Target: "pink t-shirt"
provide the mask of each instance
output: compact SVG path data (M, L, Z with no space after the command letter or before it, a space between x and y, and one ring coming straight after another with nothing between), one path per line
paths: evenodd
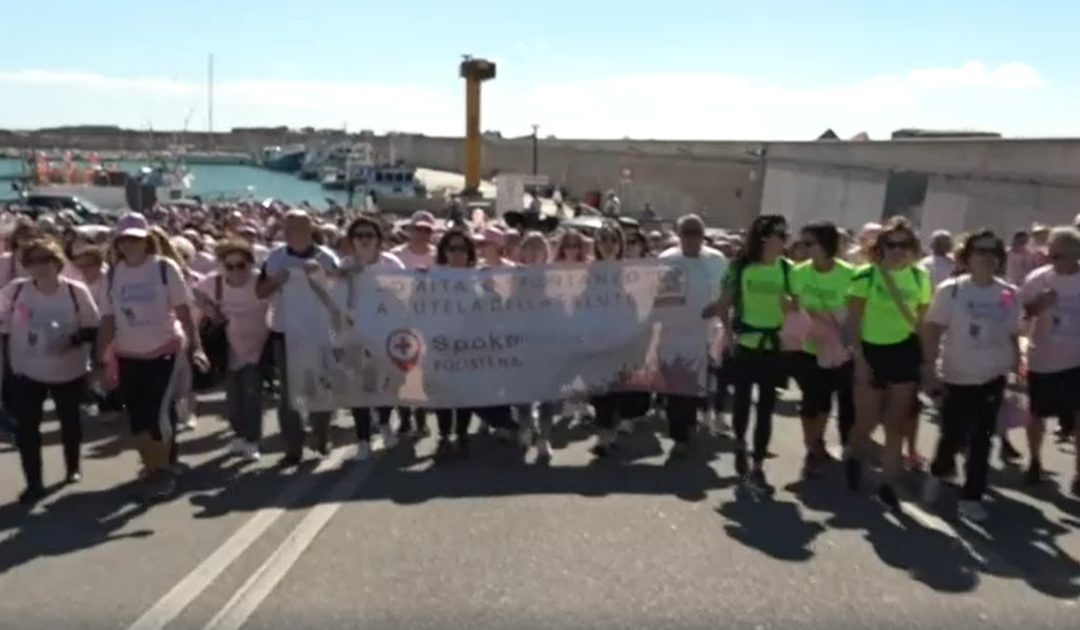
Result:
M1023 305L1031 304L1045 289L1053 289L1057 294L1056 304L1041 313L1035 320L1029 344L1029 371L1037 373L1054 373L1080 366L1080 273L1067 276L1058 274L1051 266L1044 266L1030 273L1019 294Z
M70 338L81 329L97 327L99 320L98 310L88 290L83 284L61 277L58 289L51 294L42 293L30 279L10 283L0 291L0 312L3 318L2 329L9 334L9 348L12 371L38 382L54 384L69 383L89 373L90 344L71 345Z
M151 256L139 267L130 267L122 261L115 267L110 287L107 280L106 295L101 306L101 315L106 316L115 316L116 328L116 352L119 356L152 357L169 351L164 349L182 340L175 312L177 307L191 304L189 290L176 263L170 259ZM165 282L162 281L162 263L165 271Z
M19 278L25 277L26 273L18 259L14 257L13 253L9 252L0 255L0 288L6 286L12 281Z
M269 335L268 320L269 301L257 299L255 292L256 276L254 272L242 286L235 287L223 280L219 307L227 321L226 332L230 349L229 367L233 370L259 362L265 342ZM212 274L202 279L194 290L210 301L217 303L216 294L217 274Z
M423 254L417 254L412 251L409 244L405 243L392 249L390 253L394 255L404 264L407 269L416 269L420 268L429 269L434 266L435 260L436 248L432 245L428 245L428 252Z

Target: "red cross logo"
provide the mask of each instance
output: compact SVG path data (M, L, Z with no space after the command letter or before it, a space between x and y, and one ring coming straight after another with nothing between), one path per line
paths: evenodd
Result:
M403 329L392 332L387 339L386 345L387 353L392 362L400 369L407 372L417 365L423 350L423 344L419 336L412 331Z

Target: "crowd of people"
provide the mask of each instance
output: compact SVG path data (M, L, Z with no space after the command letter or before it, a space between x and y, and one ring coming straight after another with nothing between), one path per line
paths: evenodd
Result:
M18 499L30 505L44 497L41 426L45 399L52 398L60 428L68 484L81 480L82 422L125 418L142 467L138 474L147 501L174 495L182 450L176 434L198 421L196 391L215 386L225 389L232 455L252 462L262 456L264 402L275 396L286 467L300 464L308 447L323 456L331 451L331 413L301 413L292 400L287 370L289 350L279 317L284 286L295 273L310 279L313 298L347 306L358 300L356 277L368 269L406 270L576 264L655 257L681 265L711 300L700 316L715 321L709 397L702 399L649 392L612 392L581 401L545 401L476 409L352 408L359 460L371 457L376 430L384 448L429 435L428 412L436 416L437 455L468 456L473 415L502 440L534 451L537 462L552 461L552 424L561 413L585 417L595 429L594 456L609 457L634 420L653 413L666 417L675 457L689 454L699 424L712 433L727 430L722 418L730 402L734 471L753 490L772 493L765 472L778 390L792 380L798 384L805 455L802 476L816 479L838 451L849 488L861 487L875 429L885 429L877 497L890 508L901 509L897 479L905 469L925 464L916 444L924 404L935 407L942 428L921 499L935 501L942 482L958 474L958 457L965 462L959 512L973 521L988 518L983 502L995 435L1004 461L1025 457L1010 443L1007 428L1023 425L1027 432L1026 483L1040 484L1046 418L1057 418L1059 440L1080 439L1075 423L1080 405L1080 232L1076 227L1035 227L1006 239L988 228L954 238L947 231L931 234L927 256L913 224L901 216L851 233L828 221L812 221L793 232L784 216L758 215L746 230L711 232L697 214L681 217L670 232L608 218L592 233L562 226L547 232L511 229L497 221L441 221L425 210L396 225L375 214L327 219L279 203L157 207L146 214L128 213L109 226L78 226L71 216L7 216L0 268L0 322L4 336L3 417L17 444L27 486ZM836 415L838 450L826 448L829 419ZM1080 454L1071 491L1080 498Z

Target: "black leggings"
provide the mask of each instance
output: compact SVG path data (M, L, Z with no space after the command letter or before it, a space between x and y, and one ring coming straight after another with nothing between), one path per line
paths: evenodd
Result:
M372 416L370 407L362 407L351 409L354 420L356 433L358 441L365 442L370 442L372 431ZM380 427L389 424L393 407L377 407Z
M456 435L459 439L466 440L468 436L471 420L474 410L470 408L462 408L458 409L439 409L435 410L439 430L440 438L449 438L452 433Z
M773 351L754 350L739 346L730 360L730 375L734 385L733 404L733 427L739 447L745 448L752 397L752 389L756 385L758 389L757 415L753 441L752 456L755 462L760 463L766 458L772 432L772 418L777 397L776 389L784 377L785 360L783 354Z
M42 487L42 440L40 428L43 417L43 405L47 397L52 396L60 423L65 463L68 473L79 472L82 435L80 404L85 394L85 377L61 384L52 384L39 382L20 375L12 375L9 383L17 389L18 395L12 397L13 408L12 412L18 423L16 438L23 470L28 487Z
M595 412L595 418L597 427L602 430L614 430L618 420L618 414L620 401L619 394L613 393L609 393L590 397L590 402L594 408Z
M118 358L120 399L127 410L132 434L149 433L154 440L173 441L177 421L175 394L177 355L168 355L150 359Z

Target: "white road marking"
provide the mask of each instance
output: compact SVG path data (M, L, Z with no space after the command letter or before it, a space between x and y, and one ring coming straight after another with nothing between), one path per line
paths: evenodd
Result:
M205 558L201 563L149 608L145 613L129 626L127 630L161 630L174 619L286 512L287 506L312 489L317 480L317 474L339 466L351 449L339 449L318 463L313 473L300 473L271 504L273 506L261 509L222 544Z
M214 617L204 626L204 630L239 630L280 582L349 496L371 473L373 465L370 461L364 465L356 467L334 485L321 503L309 511L291 533L271 555L249 578Z

